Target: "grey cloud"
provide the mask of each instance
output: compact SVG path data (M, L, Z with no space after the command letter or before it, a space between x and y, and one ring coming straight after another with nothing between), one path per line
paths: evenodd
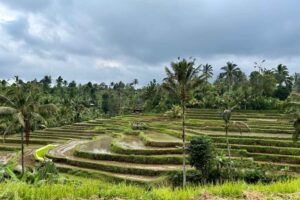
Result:
M290 64L293 71L297 70L300 54L300 26L298 20L300 16L300 2L296 0L283 1L279 0L268 1L254 0L218 0L214 1L206 0L201 1L191 0L183 1L179 0L169 1L154 0L150 1L129 0L103 1L92 0L88 1L32 0L11 0L7 1L0 1L0 5L4 6L21 14L17 19L0 25L12 43L17 42L23 43L16 52L9 52L11 56L22 61L22 67L33 63L23 59L23 55L41 60L43 66L62 65L52 70L61 69L53 72L49 67L45 72L54 74L63 73L72 78L69 74L75 72L85 71L84 77L75 75L73 77L79 80L88 80L88 76L93 80L121 78L129 80L135 78L149 80L162 77L164 65L178 56L191 56L198 57L200 62L210 62L220 67L220 61L225 61L233 58L242 63L242 68L249 70L249 66L257 59L266 59L275 65L275 61L279 63L284 61ZM99 70L94 68L96 59L115 60L121 63L123 70L112 68ZM40 22L48 28L42 34L38 36L31 33L30 19L44 19ZM0 66L6 66L9 62L17 68L20 64L12 62L0 56ZM76 70L72 70L73 60L76 64ZM32 75L36 68L32 68ZM245 63L240 59L246 59Z

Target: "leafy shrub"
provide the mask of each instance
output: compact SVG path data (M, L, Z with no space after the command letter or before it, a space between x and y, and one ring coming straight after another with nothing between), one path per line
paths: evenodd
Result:
M34 182L45 182L52 183L57 181L58 177L59 176L58 171L55 165L52 161L48 160L43 162L36 168L36 172L34 174Z
M260 181L265 182L267 178L265 173L261 170L257 169L246 169L243 175L243 178L245 182L253 184L258 182Z
M203 177L200 171L194 170L188 170L186 174L186 178L187 182L194 184L202 183ZM178 187L181 186L182 186L183 176L183 172L181 171L174 171L176 172L171 172L168 177L169 182L174 186Z
M172 118L178 118L182 117L182 110L180 106L178 105L173 105L171 109L165 112L164 116L165 116Z
M189 158L190 164L202 173L203 177L208 177L208 176L215 165L215 161L216 157L214 148L212 142L210 138L206 136L202 136L198 137L192 138L189 146L187 150L189 154Z

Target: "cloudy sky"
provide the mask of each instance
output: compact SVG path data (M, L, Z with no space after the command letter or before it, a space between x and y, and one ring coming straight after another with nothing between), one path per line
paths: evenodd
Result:
M0 0L0 79L10 79L16 74L26 80L35 78L39 79L47 74L55 78L61 74L66 80L75 80L79 82L108 82L121 80L128 82L137 78L142 86L154 78L160 81L164 76L164 66L178 57L196 57L198 63L209 63L213 65L216 74L227 61L234 61L247 73L253 69L253 62L266 59L265 67L273 68L280 63L286 64L292 73L300 70L300 0L150 0Z

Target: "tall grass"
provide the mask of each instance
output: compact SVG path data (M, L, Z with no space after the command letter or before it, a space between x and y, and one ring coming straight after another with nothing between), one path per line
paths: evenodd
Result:
M241 197L244 191L255 191L270 195L295 193L300 191L300 179L297 179L285 182L279 182L268 185L261 184L249 185L242 182L231 183L229 182L222 185L194 186L188 186L184 189L167 187L167 186L148 188L143 186L131 185L124 183L113 183L91 179L68 176L69 178L66 183L61 182L56 184L46 184L30 185L23 182L15 182L11 181L0 183L0 199L23 200L30 200L43 199L47 200L68 199L68 200L75 199L87 199L93 197L97 197L106 199L119 198L127 199L160 200L183 200L197 198L201 193L205 192L212 193L213 195L232 198Z

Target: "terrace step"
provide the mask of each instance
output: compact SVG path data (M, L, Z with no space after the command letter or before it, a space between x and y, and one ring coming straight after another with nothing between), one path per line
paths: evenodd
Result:
M272 166L278 167L280 169L284 169L282 168L288 167L289 169L289 171L296 172L296 173L300 173L300 165L295 164L285 163L272 162L272 164L271 162ZM269 166L270 164L270 162L260 161L254 161L257 163L261 165L265 165Z
M34 134L31 134L31 138L44 139L59 139L63 140L76 139L91 139L94 137L92 136L88 136L72 135L65 135L53 134L38 133Z
M103 153L95 153L91 152L83 151L76 149L74 152L74 156L78 157L91 159L98 160L105 160L109 161L128 162L132 163L149 164L167 164L165 165L172 164L181 164L182 162L182 156L180 155L173 155L175 154L169 155L146 155L148 156L140 155L113 154Z
M267 146L284 147L291 147L300 148L300 142L294 142L286 140L271 139L264 139L246 138L234 138L234 137L229 139L230 144L236 144L251 145L255 145L264 146L269 147ZM226 138L224 137L212 137L213 142L216 143L224 143L226 142Z
M291 156L287 155L273 154L253 153L246 152L246 156L252 157L254 160L255 161L263 161L279 163L286 163L300 165L300 156Z
M128 174L139 175L156 176L166 174L166 173L180 170L182 166L180 165L156 165L129 163L123 162L111 161L95 160L77 157L72 156L64 157L56 157L55 155L47 154L47 157L51 159L55 162L58 163L62 163L70 165L75 166L92 169L109 172L116 173Z
M140 134L141 139L142 139L147 146L158 147L175 147L182 146L182 143L180 139L176 137L172 136L168 134L157 132L145 132L144 134Z
M35 144L44 145L54 143L62 143L66 140L42 140L34 139L30 139L29 142L29 144ZM5 142L6 143L11 144L9 143L21 144L21 142L20 138L15 137L13 138L7 138Z
M283 155L292 156L290 155L296 156L300 156L300 148L281 147L270 147L266 148L266 146L252 145L241 145L231 144L231 149L236 149L245 150L250 153L262 153L279 155ZM215 146L219 148L226 148L226 143L215 143Z
M73 129L75 130L71 129L55 128L46 128L48 129L44 129L43 131L48 132L56 132L63 133L61 132L66 133L71 133L86 134L95 134L99 133L93 130L79 130Z
M61 132L57 132L36 131L37 132L33 132L33 134L40 135L50 136L57 137L62 137L60 136L67 137L92 137L97 136L97 134L85 133L77 133Z
M162 177L145 176L116 173L107 172L79 167L72 166L64 164L56 164L57 167L60 172L66 173L83 177L93 178L100 179L104 179L105 181L109 180L110 181L124 181L139 184L154 184L163 181Z
M20 144L9 144L4 143L0 144L0 151L16 151L21 149L21 148Z
M111 147L111 151L115 153L121 154L125 154L130 155L130 154L139 155L156 155L173 154L178 154L182 153L182 148L154 148L156 147L148 148L131 148L125 147L117 143L112 143Z
M281 134L265 133L263 134L254 132L242 133L242 135L238 132L230 132L228 137L231 138L243 138L262 139L283 140L291 141L291 135L287 134ZM211 131L207 130L201 131L193 129L187 128L187 134L191 136L207 135L211 137L224 137L225 135L226 134L222 131Z

